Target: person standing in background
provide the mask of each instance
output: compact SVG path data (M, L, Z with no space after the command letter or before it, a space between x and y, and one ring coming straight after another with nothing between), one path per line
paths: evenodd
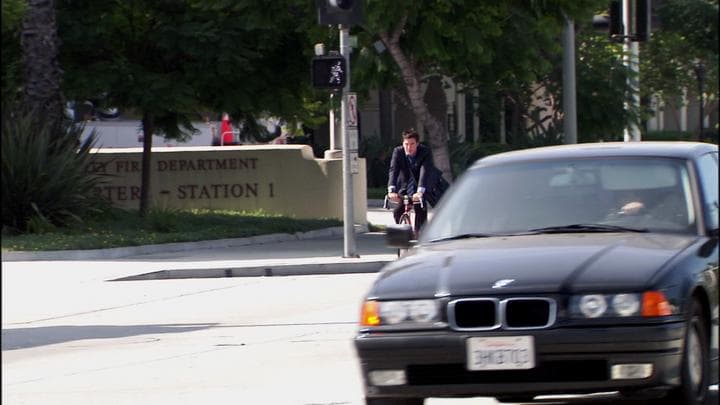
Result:
M221 146L226 145L234 145L235 143L234 136L230 119L228 113L223 113L222 117L220 137L221 141Z
M220 140L217 134L215 123L210 121L210 119L209 114L205 114L204 117L204 121L205 123L208 127L210 131L211 137L211 145L214 146L219 146L220 144Z

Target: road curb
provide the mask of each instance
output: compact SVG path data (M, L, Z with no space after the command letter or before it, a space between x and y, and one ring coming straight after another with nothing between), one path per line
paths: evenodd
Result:
M207 278L254 277L266 277L312 275L375 273L392 260L379 260L377 261L355 262L350 261L335 263L311 263L288 265L273 265L247 267L206 268L190 269L175 269L163 270L113 279L107 281L136 281Z
M201 241L160 244L101 249L30 252L25 251L19 252L2 252L1 260L9 262L22 261L96 260L105 259L113 259L148 254L178 252L192 250L234 247L301 240L316 239L330 237L339 237L344 235L344 227L333 227L304 232L300 232L292 234L273 234L261 235L243 238L233 238ZM355 225L356 234L368 232L368 225Z

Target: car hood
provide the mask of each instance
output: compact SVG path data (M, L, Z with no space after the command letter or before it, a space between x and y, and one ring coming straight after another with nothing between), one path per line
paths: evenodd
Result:
M618 287L631 291L639 291L645 288L671 260L696 241L696 236L660 234L603 233L599 234L554 234L480 238L431 243L415 248L412 254L389 264L383 269L369 294L369 298L395 299L486 294L547 293L591 291L598 289L606 290Z

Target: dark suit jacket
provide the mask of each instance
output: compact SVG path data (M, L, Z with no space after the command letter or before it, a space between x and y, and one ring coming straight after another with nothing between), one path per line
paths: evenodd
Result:
M393 152L390 164L388 186L394 186L396 192L404 193L407 187L410 176L411 170L414 175L418 187L428 187L428 181L430 181L431 174L434 167L431 150L426 146L422 144L418 144L416 155L415 164L413 168L411 168L407 157L402 146L396 147Z

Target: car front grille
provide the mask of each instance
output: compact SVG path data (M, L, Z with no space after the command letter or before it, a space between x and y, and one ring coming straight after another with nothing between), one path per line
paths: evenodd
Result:
M541 297L520 297L500 300L493 298L470 298L454 300L448 303L448 322L453 329L475 331L500 329L511 330L536 329L550 327L556 320L557 305L553 299Z

